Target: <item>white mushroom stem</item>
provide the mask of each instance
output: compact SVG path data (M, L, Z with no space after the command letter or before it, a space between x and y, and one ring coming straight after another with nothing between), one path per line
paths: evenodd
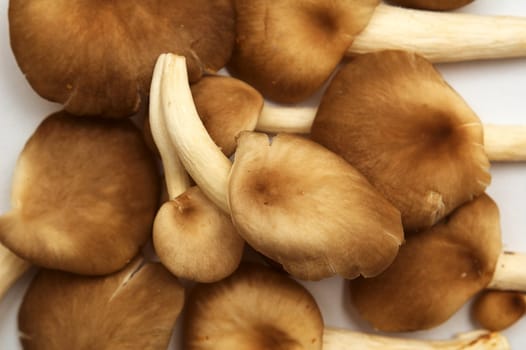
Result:
M526 161L526 126L518 125L504 125L484 124L484 144L486 153L491 161ZM307 107L281 106L265 104L259 118L256 130L264 132L274 133L285 132L291 133L306 134L310 133L311 128L316 115L317 107Z
M227 194L228 180L231 167L231 162L221 151L210 137L202 122L196 110L188 81L185 57L170 54L166 54L161 85L161 101L170 138L175 146L180 159L187 171L208 198L224 211L230 213L227 201Z
M477 331L459 335L455 339L446 341L428 341L409 339L394 338L334 329L325 329L323 337L323 350L346 350L350 349L357 350L382 350L386 349L395 350L459 350L473 350L496 349L503 350L510 349L510 345L504 336L496 332L490 333L482 331Z
M0 301L5 294L14 283L30 268L31 264L20 258L14 254L4 246L0 244Z
M160 93L162 76L162 72L164 65L165 55L161 55L158 59L153 73L150 91L149 114L149 119L150 127L153 139L159 151L162 161L169 198L173 199L177 197L188 189L190 184L188 176L178 157L174 146L168 134L160 101Z
M443 62L501 58L526 56L526 18L497 16L485 16L455 13L445 13L406 9L381 4L376 9L367 27L355 40L349 49L347 54L352 55L386 49L399 49L418 53L433 62Z
M487 288L492 289L518 291L526 292L526 254L506 252L504 252L499 257L492 280Z

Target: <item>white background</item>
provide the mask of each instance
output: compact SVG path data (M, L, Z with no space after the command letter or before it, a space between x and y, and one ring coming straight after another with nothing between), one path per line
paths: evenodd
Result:
M44 101L33 92L18 69L9 46L7 12L7 0L0 0L0 196L0 213L5 213L9 208L10 185L16 159L26 140L45 116L59 109L57 105ZM484 122L507 124L526 123L526 58L488 62L462 63L438 66L452 86L464 97ZM505 249L526 252L526 239L524 235L526 224L526 164L496 164L492 167L493 181L488 191L500 206ZM304 283L316 298L321 308L327 325L348 328L370 330L343 306L349 302L344 293L344 284L338 277L316 283ZM19 305L32 273L30 273L12 288L0 305L0 350L20 349L17 337L16 316ZM526 16L526 1L508 0L478 0L461 11L473 13ZM467 306L445 324L433 330L403 335L424 338L447 339L455 333L471 330L476 326L470 320ZM526 349L526 321L523 320L504 333L509 337L514 349ZM175 339L171 344L170 349L179 348Z

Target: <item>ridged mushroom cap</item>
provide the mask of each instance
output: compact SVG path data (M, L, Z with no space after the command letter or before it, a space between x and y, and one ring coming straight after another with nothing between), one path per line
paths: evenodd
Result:
M489 290L485 290L479 295L472 306L472 314L474 319L483 327L492 331L501 331L511 326L516 322L523 317L526 312L526 297L525 293L519 292Z

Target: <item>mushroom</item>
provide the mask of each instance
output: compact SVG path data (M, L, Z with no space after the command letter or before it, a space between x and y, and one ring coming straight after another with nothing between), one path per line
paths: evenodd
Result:
M324 328L322 316L315 300L303 286L284 275L258 265L247 265L240 266L238 271L227 279L211 284L198 285L191 292L188 298L183 326L183 348L189 350L213 350L297 349L314 350L361 349L375 350L386 349L400 350L423 349L510 349L509 345L504 337L497 333L472 332L452 341L428 341L391 338L343 330Z
M472 306L472 310L473 318L483 327L490 330L495 331L503 330L511 326L516 322L521 319L526 312L526 293L508 291L486 290L479 295Z
M243 238L258 251L282 264L286 270L296 277L315 280L337 274L350 278L360 275L373 276L384 270L393 260L403 239L399 212L388 202L351 166L338 156L319 145L302 137L284 134L276 136L270 145L267 135L244 131L239 137L234 165L225 157L209 137L195 110L186 76L184 57L168 55L163 58L165 63L161 93L169 134L186 169L207 196L227 213L231 213L234 224Z
M198 80L204 72L216 71L224 66L230 57L234 42L234 11L230 0L206 1L179 1L155 0L121 3L77 0L58 2L47 0L11 0L9 4L9 24L11 47L20 68L35 91L46 99L64 104L64 109L72 114L87 115L102 115L112 117L126 117L137 111L149 87L153 66L158 55L166 51L176 52L187 57L189 64L189 76L192 81Z
M384 331L411 331L432 328L444 322L451 316L469 299L481 290L486 288L504 290L518 290L526 291L526 255L501 253L501 240L498 207L487 195L483 195L459 208L450 216L427 231L408 237L393 264L377 277L369 279L360 278L349 282L352 302L359 314L375 328Z
M229 217L224 213L203 194L199 188L195 186L190 188L187 174L179 160L177 153L169 138L166 128L166 117L163 112L159 93L161 85L162 72L164 67L165 56L161 55L155 67L151 87L150 110L150 122L152 135L161 156L165 172L168 194L170 200L163 204L156 216L153 228L153 241L155 250L164 266L174 274L183 278L201 282L213 282L228 276L238 267L243 253L244 241L237 233Z
M398 5L411 8L433 10L438 11L453 10L464 6L474 1L475 0L389 0L389 2Z
M526 56L526 18L478 16L464 14L451 14L410 10L382 4L377 0L345 1L312 1L299 3L295 1L263 1L235 0L237 37L229 69L233 74L250 83L266 97L278 102L291 103L306 99L322 86L345 54L353 55L387 49L400 49L418 53L435 62Z
M15 255L9 250L7 248L0 244L0 301L12 285L29 269L30 265L29 263Z
M159 186L159 177L155 161L143 141L140 131L128 120L110 120L74 117L64 112L58 112L45 119L27 142L18 160L14 176L11 201L12 209L0 218L0 242L21 258L40 266L82 274L95 275L107 274L120 269L133 258L150 236L153 219L158 206Z
M158 263L148 263L138 257L122 270L109 276L99 277L90 277L74 275L69 273L49 270L41 270L34 279L26 293L19 311L18 321L21 342L25 350L40 349L50 350L75 349L166 349L173 331L175 323L184 303L184 289L174 277Z

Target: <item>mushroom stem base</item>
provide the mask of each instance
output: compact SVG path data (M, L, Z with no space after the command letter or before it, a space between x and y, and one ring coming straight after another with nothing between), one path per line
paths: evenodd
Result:
M0 301L5 294L14 283L28 270L31 265L26 261L20 258L2 245L0 245Z
M492 281L490 283L487 288L491 289L518 291L526 292L526 254L506 252L503 252L499 257Z

